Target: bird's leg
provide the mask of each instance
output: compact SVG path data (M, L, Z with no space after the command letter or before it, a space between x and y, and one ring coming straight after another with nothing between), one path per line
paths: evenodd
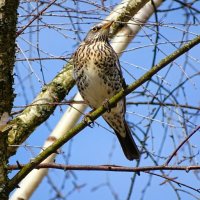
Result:
M91 128L95 127L94 126L94 122L91 118L90 113L91 113L96 109L94 109L92 110L88 113L84 115L83 120L84 123L88 123L86 124Z
M102 104L106 109L109 114L111 110L109 103L109 99L105 99Z

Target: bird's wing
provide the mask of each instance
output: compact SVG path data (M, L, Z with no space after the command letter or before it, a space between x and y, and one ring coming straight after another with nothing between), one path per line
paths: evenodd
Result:
M116 57L117 55L117 60L116 64L117 68L119 71L121 77L122 83L122 87L124 90L127 86L124 78L123 77L122 70L117 54Z

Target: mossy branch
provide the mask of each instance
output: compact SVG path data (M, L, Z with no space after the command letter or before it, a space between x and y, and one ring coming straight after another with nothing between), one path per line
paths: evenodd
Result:
M106 19L107 21L111 20L119 23L115 23L112 27L111 36L112 37L126 25L126 21L127 22L143 7L150 1L148 0L128 0L130 1L124 0L120 5L115 8L112 12ZM121 13L117 15L116 14L116 13Z
M200 36L197 36L192 40L184 45L180 48L165 58L161 60L159 64L156 65L152 68L140 78L130 85L124 90L122 90L114 96L108 101L110 106L110 107L114 107L119 100L139 87L144 83L149 80L150 80L152 76L172 62L177 58L192 48L196 45L200 43ZM56 152L59 148L73 137L87 126L88 126L87 122L83 121L77 125L68 132L62 137L55 141L51 146L46 149L41 153L33 160L22 168L9 182L7 188L8 192L12 191L25 176L46 158L51 154ZM97 109L93 111L90 115L91 120L95 120L105 112L106 112L106 107L102 106Z
M56 107L56 104L53 104L53 103L62 101L66 95L74 85L76 83L75 82L72 75L72 69L73 67L69 62L62 70L54 79L52 82L47 85L43 87L42 91L40 93L32 103L31 105L35 104L33 105L35 106L30 106L25 109L22 113L8 123L7 127L4 129L10 129L9 133L8 138L9 145L20 144L24 142L34 130L34 129L46 120L52 114ZM17 147L10 147L9 150L9 156L11 156L15 151Z

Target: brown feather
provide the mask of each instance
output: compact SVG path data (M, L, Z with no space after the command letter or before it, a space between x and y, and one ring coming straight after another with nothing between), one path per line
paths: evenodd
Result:
M119 133L115 131L116 134L120 143L124 153L127 158L127 159L131 160L135 159L139 159L140 157L140 153L134 140L131 133L129 128L125 120L124 122L126 130L126 135L127 136L123 137Z

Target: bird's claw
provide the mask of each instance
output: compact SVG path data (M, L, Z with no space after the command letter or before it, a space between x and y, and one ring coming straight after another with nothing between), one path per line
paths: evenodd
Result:
M91 118L90 114L89 113L85 115L83 119L83 122L87 124L90 128L93 128L94 126L94 122Z
M106 99L103 101L103 105L106 109L108 113L111 111L110 104L109 105L109 101L110 100Z

